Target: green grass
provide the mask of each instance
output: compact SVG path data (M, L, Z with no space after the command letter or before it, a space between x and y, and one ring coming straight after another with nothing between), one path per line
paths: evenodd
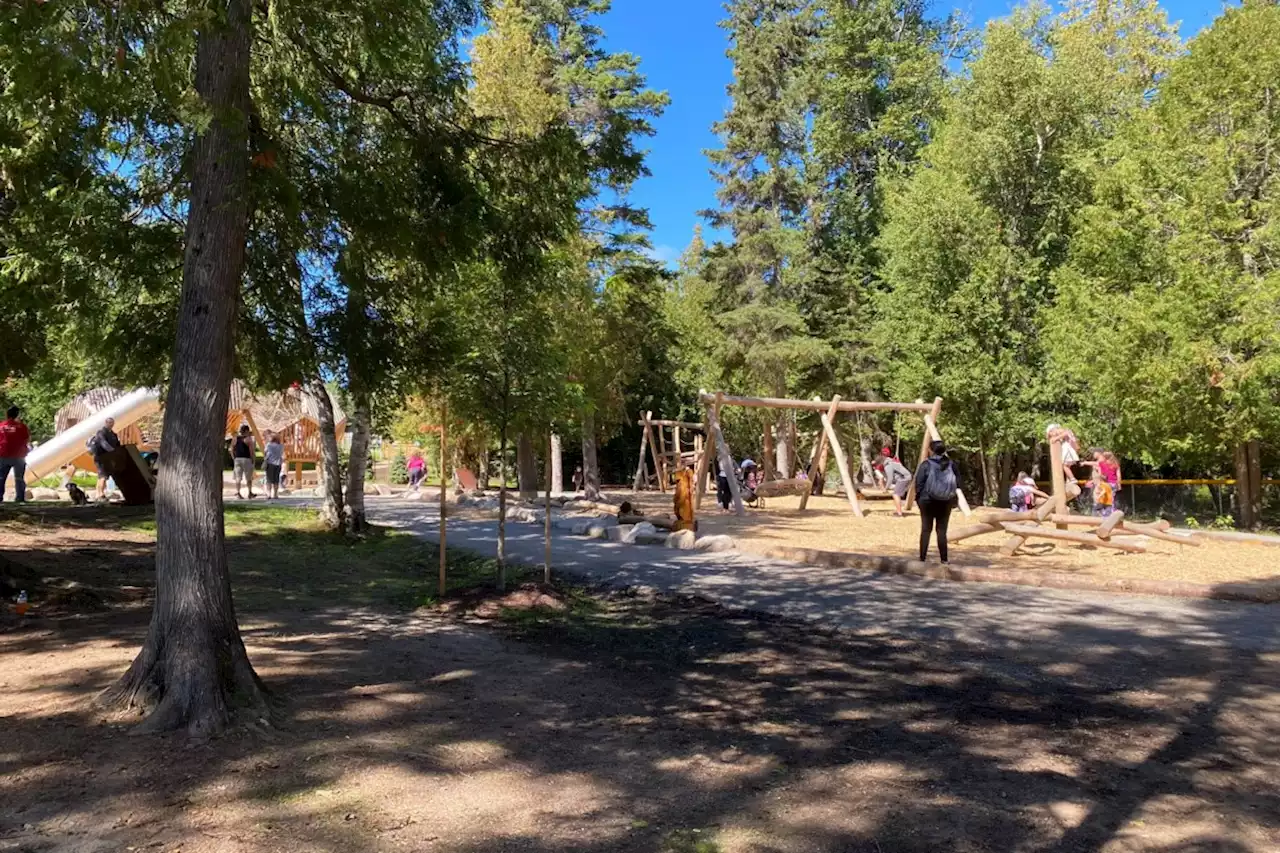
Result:
M40 487L62 490L62 474L48 476L28 484L30 488ZM77 474L72 480L83 489L88 490L96 487L97 477L94 473L81 473Z

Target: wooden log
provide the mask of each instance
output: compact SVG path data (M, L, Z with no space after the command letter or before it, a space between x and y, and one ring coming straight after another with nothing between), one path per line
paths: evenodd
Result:
M660 426L680 428L692 430L700 430L705 429L703 425L698 423L669 420L653 419L649 422L654 426ZM644 419L636 421L639 426L644 426Z
M773 425L766 420L763 433L763 458L761 462L765 480L769 482L778 478L774 463L774 450Z
M809 479L812 481L825 471L826 459L828 452L828 436L825 428L820 435L814 457L808 473ZM840 396L836 395L832 400L827 411L828 419L834 418L839 406ZM810 491L802 494L799 509L802 511L806 510L812 488L811 484Z
M1080 543L1134 553L1145 553L1145 547L1135 543L1103 540L1091 533L1042 527L1034 525L1005 522L1001 526L1011 533L1030 538L1033 537Z
M1051 439L1050 444L1052 496L1051 502L1054 506L1053 512L1064 515L1068 514L1068 510L1062 449L1060 439ZM1065 524L1058 523L1058 529L1063 530L1067 529Z
M651 418L652 412L646 412L645 417L646 426L645 430L648 437L649 448L654 462L654 468L660 491L665 494L665 470L659 446L652 427Z
M669 530L673 529L676 522L669 518L658 516L647 516L639 514L635 514L625 515L619 514L618 519L620 525L632 525L640 523L648 523L659 529Z
M1024 512L1020 513L1010 509L1002 509L985 507L975 511L975 522L987 524L997 524L1004 521L1017 522L1029 521L1032 517L1031 513Z
M1147 525L1126 521L1121 529L1126 532L1138 534L1162 541L1167 541L1183 545L1189 545L1193 547L1199 547L1203 544L1199 538L1199 532L1187 535L1180 535L1167 532L1153 525Z
M1280 536L1275 536L1235 531L1197 530L1193 535L1212 540L1280 547Z
M1101 524L1097 527L1096 534L1102 539L1109 539L1116 528L1120 523L1124 521L1124 513L1120 511L1113 511L1111 515L1104 518Z
M638 465L633 484L633 491L640 491L642 487L647 485L645 473L646 465L645 461L648 442L649 431L642 414L642 419L638 422L644 427L642 430Z
M777 398L743 397L715 395L704 392L700 394L700 402L712 404L718 396L721 400L721 404L749 408L798 409L813 411L824 411L828 405L820 400L814 401ZM919 412L932 412L933 406L924 403L868 402L846 401L841 403L839 411L845 412L896 411Z
M729 486L735 514L740 516L745 515L745 509L742 502L741 493L729 447L722 431L719 420L720 398L724 395L716 394L715 405L708 410L708 421L717 450L717 454L722 471L725 475Z
M1013 535L1002 544L1000 551L1002 555L1011 557L1016 555L1021 546L1025 544L1026 538L1020 535Z
M832 452L835 457L842 482L845 486L845 491L853 512L857 518L862 518L863 514L858 500L856 484L852 480L849 470L847 459L834 428L833 422L824 411L821 416L822 424Z
M759 485L756 489L756 494L761 497L768 498L777 497L785 495L794 495L799 496L803 499L804 495L811 490L812 482L806 479L796 478L792 479L767 481Z
M933 440L928 425L931 420L935 425L941 413L942 397L936 397L934 402L928 408L928 418L922 441L920 457L917 466L924 464L929 457L930 445ZM916 499L915 486L915 477L913 476L909 485L905 507L908 511L913 508Z
M700 451L696 472L697 483L696 487L695 510L701 510L703 499L707 490L708 478L713 451L714 441L700 439L698 443ZM709 428L704 421L704 434L709 434Z
M980 523L958 528L949 529L947 538L948 542L957 542L977 536L993 533L999 533L1003 529L999 523Z

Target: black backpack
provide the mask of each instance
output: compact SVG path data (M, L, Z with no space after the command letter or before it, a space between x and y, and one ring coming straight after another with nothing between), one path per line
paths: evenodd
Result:
M924 483L923 493L920 497L926 501L941 503L949 503L957 498L958 482L954 466L949 459L939 460L930 458L927 463L930 467Z

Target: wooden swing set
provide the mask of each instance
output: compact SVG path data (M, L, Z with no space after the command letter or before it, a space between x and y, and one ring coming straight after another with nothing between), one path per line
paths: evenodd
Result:
M800 495L800 511L806 510L813 487L814 477L825 474L828 456L833 454L852 511L857 518L865 517L857 488L850 471L848 459L834 426L838 413L884 412L915 413L922 415L925 427L921 448L920 463L928 459L930 442L941 439L937 426L943 401L939 396L931 404L920 401L912 403L845 401L838 395L827 401L817 398L810 400L728 396L722 393L712 394L702 391L698 399L706 411L702 432L709 438L698 457L696 478L697 486L696 506L700 509L706 490L707 473L714 453L722 471L732 472L734 468L732 455L720 423L720 413L723 406L780 410L818 411L823 427L805 477L777 480L763 484L756 492L765 497L784 494ZM745 514L741 491L736 476L727 477L735 514ZM961 509L967 516L970 510L962 493L958 493ZM908 491L907 508L914 503L914 478Z
M690 422L654 419L652 411L644 412L637 423L642 427L642 433L638 464L633 485L635 492L648 487L655 477L660 492L666 493L670 475L685 466L685 459L699 459L703 453L704 425ZM648 462L651 457L653 465L651 473ZM689 453L684 449L690 445Z

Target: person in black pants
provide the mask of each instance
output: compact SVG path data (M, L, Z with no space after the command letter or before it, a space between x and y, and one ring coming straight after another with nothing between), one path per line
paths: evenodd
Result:
M916 494L921 516L920 557L921 562L926 560L931 536L935 530L939 555L943 564L948 563L947 533L951 512L956 503L958 476L954 464L947 454L946 445L940 441L933 441L930 456L917 470L915 478Z

